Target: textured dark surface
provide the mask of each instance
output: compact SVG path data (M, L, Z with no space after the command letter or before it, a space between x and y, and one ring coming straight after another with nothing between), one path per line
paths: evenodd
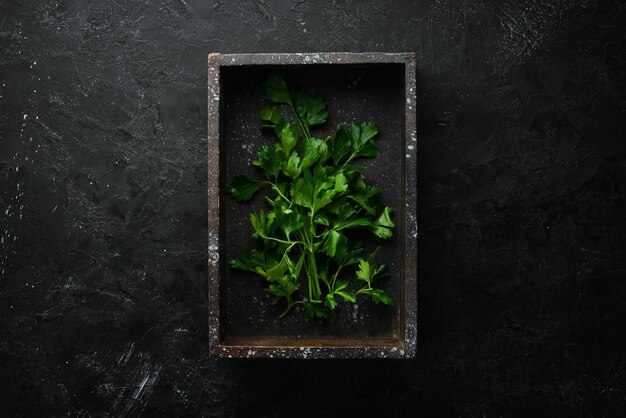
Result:
M626 316L626 87L626 13L617 1L437 2L276 1L210 2L189 0L106 2L92 0L51 2L6 0L0 3L0 389L3 415L121 415L281 417L372 414L402 417L421 411L426 415L513 416L619 416L626 406L624 331ZM228 361L207 359L206 269L206 56L208 52L325 51L416 51L418 68L419 212L420 235L418 352L415 361Z

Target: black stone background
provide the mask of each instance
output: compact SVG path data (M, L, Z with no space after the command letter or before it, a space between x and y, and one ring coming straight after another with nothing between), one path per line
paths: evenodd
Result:
M619 1L544 0L496 2L465 0L405 2L340 0L246 1L158 0L124 1L49 1L1 0L0 5L0 376L1 416L191 416L240 417L366 416L621 416L625 407L626 216L625 61L626 12ZM208 52L378 51L416 51L419 89L419 334L417 358L412 361L346 361L212 360L207 358L206 121L206 58Z

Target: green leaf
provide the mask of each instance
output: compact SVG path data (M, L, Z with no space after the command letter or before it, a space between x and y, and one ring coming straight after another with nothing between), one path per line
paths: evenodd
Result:
M276 207L272 212L274 221L279 228L283 230L288 240L291 233L303 227L304 225L304 221L298 211L293 211L289 209L283 205L284 206Z
M320 265L318 267L318 273L319 279L323 282L329 287L328 274L327 270L328 266L327 259L322 259L319 261L321 261Z
M360 227L372 226L373 224L371 220L367 218L360 216L357 212L351 205L345 203L338 209L338 218L333 227L335 229L340 229Z
M345 126L340 126L336 131L331 152L334 164L337 165L351 152L352 148L351 141L351 137L347 127Z
M373 302L376 304L382 303L386 305L393 305L393 299L386 293L381 289L362 289L361 293L370 296Z
M277 264L266 270L266 279L271 282L276 281L282 278L288 270L291 271L294 267L293 263L286 252L281 259Z
M356 297L357 296L352 293L344 291L344 289L348 286L348 282L346 281L338 280L335 285L335 289L333 293L338 295L342 297L346 302L352 302L352 303L356 302Z
M303 140L302 149L302 168L307 168L313 165L317 161L319 157L319 153L318 151L320 147L324 142L322 140L313 138L307 138Z
M393 222L390 217L390 215L393 209L389 207L385 207L381 215L379 216L374 225L372 225L371 231L377 236L384 239L391 237L393 235L392 228L395 226Z
M251 179L244 175L240 175L235 177L232 183L227 187L227 193L231 196L236 200L240 202L250 200L255 193L263 186L263 183L259 181Z
M369 122L365 122L361 124L360 135L360 142L363 143L370 140L375 136L378 134L378 129L374 122L370 121Z
M367 260L360 260L358 270L356 274L358 279L363 281L367 283L370 288L372 283L376 279L388 274L387 273L387 267L383 264L377 267L376 266L373 261L373 257L374 253Z
M303 176L296 179L293 184L291 191L295 204L311 209L314 214L320 209L329 204L335 194L334 187L334 181L330 181L326 176L323 167L316 167L313 175L309 169L303 170Z
M313 223L315 224L327 226L329 226L330 222L329 218L326 216L322 214L317 214L314 216Z
M303 301L305 309L305 316L310 319L315 318L325 319L328 317L326 312L324 311L323 306L321 301L313 301L304 299Z
M341 233L334 230L325 231L323 235L325 237L322 245L321 250L331 257L334 257L337 250L337 245L342 237Z
M375 250L372 252L370 254L367 259L367 261L371 264L369 265L374 265L376 257L380 249L380 246L377 246Z
M311 182L307 181L302 177L297 177L294 182L291 189L291 194L293 198L294 204L302 206L311 209L313 208L313 203L314 195L315 191L314 186Z
M325 164L328 159L330 155L329 151L328 142L328 141L330 137L325 140L322 141L319 145L318 150L319 160L318 160L320 164Z
M291 150L293 149L296 144L299 137L299 133L295 126L291 124L283 119L281 119L275 127L275 131L281 142L281 147L285 155L288 155Z
M335 288L334 292L340 291L344 289L349 285L348 281L342 280L338 280L335 284Z
M361 244L354 244L350 245L346 237L342 236L337 246L337 250L335 255L335 259L339 264L343 266L347 266L352 265L358 263L362 259L363 251Z
M325 303L331 311L335 309L337 305L337 301L335 299L333 294L331 293L330 293L326 295L325 299Z
M380 204L373 198L377 195L379 191L378 187L374 186L369 188L364 192L359 193L348 196L348 198L352 200L365 210L368 214L373 215L376 211Z
M385 239L389 238L393 236L393 233L391 229L386 227L380 226L372 226L371 228L371 232L375 235L380 238Z
M266 235L266 218L265 213L262 209L258 215L254 212L249 215L250 222L255 232L252 236L256 238L261 237Z
M347 180L344 174L340 172L340 173L336 175L335 184L335 191L339 193L341 193L347 191L348 186L347 184Z
M287 177L294 178L298 177L300 174L302 169L300 161L300 158L296 152L293 152L287 162L284 166L282 170Z
M332 199L335 194L334 189L327 189L320 192L316 197L314 203L313 211L316 212L327 205L332 202Z
M273 295L276 296L272 303L274 305L278 303L281 298L288 298L298 289L300 285L292 278L287 276L283 276L278 278L264 290Z
M319 96L314 96L302 90L295 90L291 96L295 110L302 123L307 129L312 126L322 124L326 122L328 115L325 102L323 98Z
M238 259L231 260L231 267L248 271L256 272L257 267L265 267L265 252L255 249L248 254Z
M259 160L252 163L256 165L260 166L263 170L267 178L271 180L275 180L279 172L284 159L284 155L283 151L274 147L270 146L264 146L259 152Z
M347 302L355 303L356 301L356 295L352 293L341 291L336 291L335 293L340 296Z
M372 122L366 122L359 125L352 123L350 127L351 142L352 148L352 158L359 157L375 157L379 152L378 148L376 148L373 141L373 137L377 135L378 131L376 125Z
M275 74L271 74L267 79L264 86L265 94L268 99L275 104L290 104L292 103L288 88L282 78Z
M393 222L390 218L390 214L394 211L391 207L386 206L384 209L382 214L381 214L377 220L377 225L392 228L395 226Z
M372 275L371 267L369 262L362 259L359 263L358 270L356 274L357 275L357 279L361 280L365 282L369 285L371 285L371 281Z
M386 293L381 289L376 289L380 291L372 295L372 300L376 303L382 302L386 305L392 305L393 303L393 299Z
M260 119L264 122L263 127L273 127L278 124L282 120L283 120L277 106L272 106L270 107L265 107L261 109L260 115Z
M353 184L353 189L360 192L366 192L367 188L363 180L362 175L359 174L356 178Z
M370 143L365 143L355 154L354 152L354 157L376 157L379 153L380 152L378 148L374 145Z

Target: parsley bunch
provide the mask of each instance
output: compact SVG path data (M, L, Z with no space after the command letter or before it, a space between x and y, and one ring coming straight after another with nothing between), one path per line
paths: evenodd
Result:
M373 122L338 126L332 141L330 137L321 139L311 136L311 128L326 122L328 113L324 99L300 90L290 91L280 76L272 75L266 80L265 93L272 106L261 109L262 126L273 130L279 140L276 144L262 148L253 164L261 168L266 179L252 179L244 175L237 176L226 191L239 202L248 201L262 187L270 192L263 197L270 209L253 212L250 217L254 237L260 240L262 247L230 262L232 267L253 272L266 279L269 285L265 290L274 296L273 305L286 300L286 308L279 317L286 315L294 305L303 304L307 318L327 318L328 310L333 311L340 300L354 303L359 295L369 296L374 303L393 304L392 298L380 288L373 287L377 279L388 275L386 265L375 265L376 250L365 259L362 245L351 238L352 230L363 230L383 239L391 237L394 224L391 219L392 208L382 206L377 198L379 188L366 185L360 172L364 167L351 164L359 157L374 157L380 153L373 140L379 131ZM350 266L356 266L357 289L349 291ZM279 105L286 105L293 114L296 125L282 117ZM303 277L306 277L307 289L303 298L298 293Z

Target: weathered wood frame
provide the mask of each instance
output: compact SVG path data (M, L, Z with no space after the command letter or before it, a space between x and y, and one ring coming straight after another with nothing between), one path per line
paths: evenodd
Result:
M208 55L208 297L209 319L209 352L212 357L336 358L411 358L415 356L417 331L417 175L416 94L416 70L414 53L295 53L227 54L213 53ZM402 308L404 330L400 339L376 339L372 340L358 339L305 340L297 341L277 338L253 339L225 344L221 338L220 317L220 197L220 134L220 96L221 92L220 69L226 66L300 65L315 64L383 64L387 63L403 64L405 77L405 128L404 145L406 152L404 175L406 212L405 230L397 232L403 236L405 250L404 267L404 297Z

